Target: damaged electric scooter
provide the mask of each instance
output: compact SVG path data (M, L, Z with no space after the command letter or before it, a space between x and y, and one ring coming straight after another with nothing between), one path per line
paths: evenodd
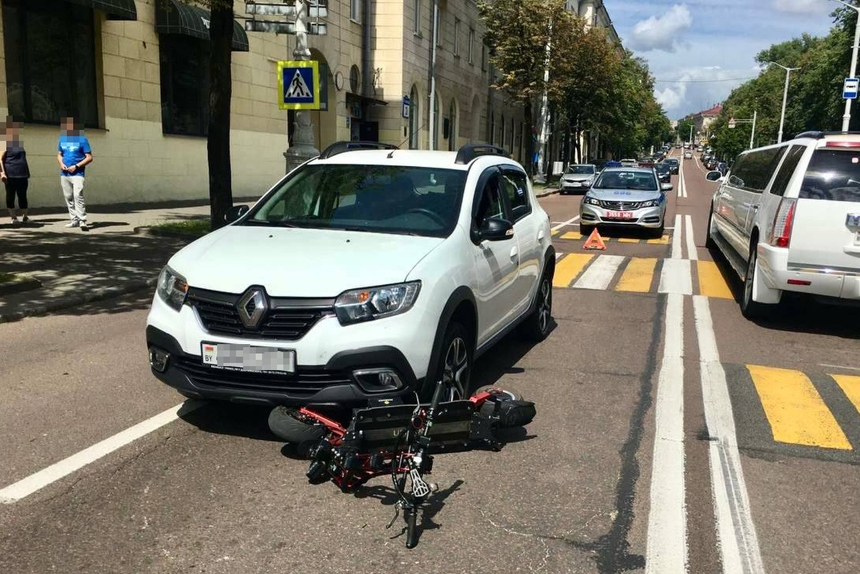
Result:
M295 409L279 406L270 413L269 426L278 437L295 446L298 454L309 457L311 461L306 475L311 482L319 483L331 480L344 492L353 492L370 479L389 474L399 499L395 506L395 515L387 527L392 527L402 509L406 523L406 546L411 549L418 543L417 520L419 508L438 487L426 480L433 467L432 452L445 446L484 445L498 451L502 445L497 434L498 429L523 426L531 422L536 414L534 403L524 400L515 392L495 387L482 387L468 399L442 402L441 397L447 395L448 385L440 380L437 384L430 404L408 404L374 407L355 410L347 426L306 407Z

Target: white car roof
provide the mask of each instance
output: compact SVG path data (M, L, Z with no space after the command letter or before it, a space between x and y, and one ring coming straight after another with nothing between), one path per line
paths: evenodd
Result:
M338 164L383 165L390 165L408 167L424 167L466 171L473 165L493 165L506 164L522 168L520 164L510 158L499 155L481 155L466 163L460 164L456 163L457 152L418 150L407 150L395 149L393 150L353 150L342 152L325 159L317 158L311 161L309 165L325 164L332 165Z

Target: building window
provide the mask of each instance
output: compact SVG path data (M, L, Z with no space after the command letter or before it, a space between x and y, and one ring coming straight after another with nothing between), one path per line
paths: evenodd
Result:
M359 69L356 65L352 65L350 69L349 79L350 91L354 94L360 94L360 73Z
M468 63L473 64L474 47L475 37L475 30L471 28L469 29L468 50Z
M421 0L414 0L414 35L421 37L421 21L422 17L421 10Z
M420 144L419 137L420 130L419 117L419 97L417 89L414 85L410 92L409 115L409 145L410 149L419 149Z
M162 119L162 127L165 134L204 136L208 134L209 100L209 42L183 35L161 34L160 39L160 60Z
M362 23L361 22L362 0L350 0L350 19L358 23Z
M487 49L486 45L482 43L481 50L482 48L481 63L481 67L482 71L486 71L487 69L486 64L487 66Z
M460 53L460 28L461 24L459 19L455 19L454 30L454 35L453 52L455 56L459 57Z
M458 132L459 132L456 103L452 98L449 108L448 131L448 151L456 151L457 147Z
M443 32L442 28L443 22L441 9L436 9L435 14L435 27L436 41L436 45L441 48L442 46L442 42Z
M26 2L22 0L3 0L2 10L5 47L8 105L10 115L25 122L58 124L61 117L71 115L88 127L99 127L95 67L94 18L93 9L60 0L44 0L40 2Z

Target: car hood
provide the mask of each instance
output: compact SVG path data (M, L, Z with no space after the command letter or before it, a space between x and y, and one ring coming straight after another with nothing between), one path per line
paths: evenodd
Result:
M417 263L445 239L389 234L315 229L237 226L228 226L187 246L172 257L168 265L186 279L190 286L238 294L252 285L263 285L269 295L280 297L334 297L347 290L402 282Z
M658 191L629 190L625 189L601 189L591 188L587 193L587 197L592 197L604 201L615 201L632 202L645 201L659 198L662 192Z
M595 178L595 174L565 174L562 176L562 180L567 181L583 181Z

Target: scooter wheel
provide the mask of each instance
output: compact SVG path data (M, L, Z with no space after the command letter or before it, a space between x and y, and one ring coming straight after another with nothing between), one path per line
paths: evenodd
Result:
M473 396L486 391L500 391L493 394L495 400L524 400L521 393L513 389L507 387L503 388L495 385L486 385L477 389L473 394Z
M309 450L317 445L325 433L325 427L320 424L308 423L300 418L297 410L280 406L272 410L268 419L269 428L278 438L295 446L297 454L304 458L309 458Z

